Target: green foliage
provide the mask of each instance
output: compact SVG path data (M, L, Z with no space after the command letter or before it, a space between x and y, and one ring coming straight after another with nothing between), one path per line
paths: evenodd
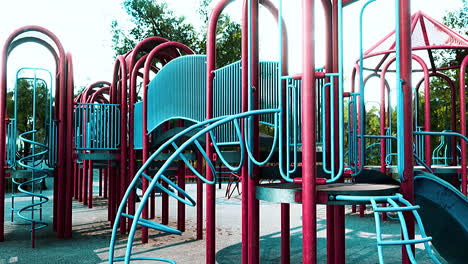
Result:
M124 0L123 5L124 9L131 18L131 22L134 24L127 34L124 30L120 28L117 21L113 21L111 26L113 34L113 47L117 55L124 54L133 48L139 41L152 36L161 36L173 41L184 43L193 43L197 41L197 35L192 25L186 22L184 17L178 17L168 8L167 3L159 1L143 0Z
M33 117L33 79L19 79L17 86L17 114L16 118L17 130L18 135L25 132L33 130L33 126L34 124L37 131L35 134L35 141L41 142L45 142L46 136L46 125L49 121L49 97L47 85L44 81L40 80L37 81L36 92L35 116ZM7 92L7 110L9 118L14 118L14 91ZM29 153L30 144L24 144L24 152Z
M445 129L450 129L451 93L449 85L446 81L441 78L433 77L430 82L431 92L431 131L441 131ZM468 34L468 0L462 0L463 3L462 8L448 12L443 18L443 23L466 38ZM453 65L460 65L462 61L468 54L468 50L459 49L455 50L437 51L435 58L439 65L443 67ZM460 96L458 87L459 79L459 69L453 69L443 72L454 82L456 89L456 100L457 124L459 124L459 96ZM433 148L439 143L440 139L438 138L432 141ZM421 103L420 108L424 106ZM460 130L459 126L456 130Z
M187 22L185 17L176 15L173 11L169 9L167 3L162 0L124 0L123 7L127 13L131 18L133 25L129 30L125 30L119 25L118 21L113 21L111 25L113 48L116 55L126 54L129 51L140 41L151 36L158 36L162 37L185 44L191 48L197 53L203 54L206 53L206 36L208 19L209 15L208 11L212 0L200 0L200 6L198 10L198 14L204 26L200 29L196 29L193 25ZM223 15L218 22L217 47L217 58L219 67L234 62L240 58L241 42L241 26L237 23L233 21L227 16Z

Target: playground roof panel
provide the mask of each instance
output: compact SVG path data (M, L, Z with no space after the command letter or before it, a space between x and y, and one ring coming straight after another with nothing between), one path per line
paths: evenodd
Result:
M423 58L430 69L437 68L434 57L437 57L436 50L445 50L468 49L468 39L457 33L445 25L427 15L423 11L418 11L412 15L411 33L412 37L412 45L413 53ZM370 48L364 52L364 58L378 57L378 60L373 59L374 63L371 63L375 69L380 69L381 67L389 57L388 54L395 53L395 31L392 31ZM372 68L367 63L366 68ZM383 58L378 55L384 55ZM448 65L452 67L456 65Z

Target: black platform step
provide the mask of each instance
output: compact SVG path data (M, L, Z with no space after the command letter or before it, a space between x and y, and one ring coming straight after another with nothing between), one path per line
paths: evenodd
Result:
M343 201L337 201L333 198L339 195L362 196L374 196L393 195L399 190L399 186L394 185L382 184L350 183L333 183L335 184L317 185L317 191L320 197L319 203L334 204L350 204L369 203L367 202ZM261 184L256 187L256 198L259 200L282 203L301 203L302 195L302 188L301 184L287 183L274 183L270 184ZM321 197L320 193L324 194Z
M32 178L33 172L33 170L14 170L10 169L6 171L9 173L11 178ZM53 176L54 170L52 169L40 169L44 171L37 171L39 170L34 171L34 177L40 177L45 175L49 176Z

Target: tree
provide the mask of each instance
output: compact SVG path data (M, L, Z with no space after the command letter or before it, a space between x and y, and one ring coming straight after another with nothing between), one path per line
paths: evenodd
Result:
M451 129L449 118L451 109L451 93L448 84L442 78L431 78L430 84L431 88L431 131L440 131L448 129ZM443 18L443 23L455 31L466 37L468 34L468 0L462 0L462 8L448 12ZM454 50L441 50L437 51L435 58L438 64L442 67L453 65L460 65L465 56L468 56L468 49L456 49ZM468 96L468 94L460 95L458 87L459 79L459 69L451 69L444 72L455 83L456 91L456 113L457 125L460 119L459 112L460 106L459 97L462 96ZM432 148L434 149L441 142L441 137L432 139ZM465 114L468 119L467 112ZM459 131L459 127L456 129Z
M124 0L123 5L124 9L131 18L131 22L134 24L127 34L122 28L121 30L117 21L113 21L111 26L113 34L113 47L117 55L124 54L133 48L139 41L152 36L159 36L164 37L172 41L180 42L189 45L197 42L197 34L193 26L185 21L185 17L177 17L172 10L168 8L167 3L159 1L143 0Z
M197 12L205 26L197 30L192 24L187 22L185 17L176 15L173 11L169 9L167 3L162 0L125 0L123 4L124 9L131 18L133 25L129 30L122 29L117 21L113 21L111 27L113 35L113 48L116 55L124 54L131 50L139 41L151 36L158 36L162 37L185 44L191 48L197 53L203 54L206 53L206 37L208 17L208 10L212 0L200 0L200 6ZM219 67L236 61L240 58L241 42L241 26L237 23L233 21L227 16L223 14L218 23L217 57Z
M33 94L34 80L29 78L27 79L19 79L16 86L17 94L17 115L14 117L14 106L15 104L14 91L7 92L7 110L9 118L15 118L16 118L17 136L23 133L33 130L33 121L35 124L35 128L37 131L34 135L36 142L45 143L46 139L46 124L50 123L49 108L49 92L45 81L38 79L36 83L35 116L33 116ZM31 144L25 142L23 151L25 156L29 155ZM32 140L32 135L30 135L25 137Z
M451 94L448 84L440 78L431 78L430 87L431 85L431 100L435 100L430 104L434 106L431 110L431 130L436 131L440 131L446 129L450 129L447 122L443 121L448 118L446 113L450 110ZM468 0L462 0L462 8L448 12L443 18L442 22L450 28L464 36L468 36ZM468 50L458 49L453 50L441 50L437 52L435 58L441 67L445 67L451 65L460 65L464 57L468 55ZM459 79L459 72L457 68L443 72L447 75L455 82L456 87L458 87ZM457 109L459 109L459 102L457 99ZM460 96L457 90L457 96Z
M231 20L229 16L223 14L220 17L217 24L217 58L218 66L221 67L234 62L240 60L241 56L241 40L242 38L241 25ZM204 23L202 28L200 41L198 46L201 53L206 53L206 44L208 27L210 5L213 0L200 0L200 6L198 10L199 15Z

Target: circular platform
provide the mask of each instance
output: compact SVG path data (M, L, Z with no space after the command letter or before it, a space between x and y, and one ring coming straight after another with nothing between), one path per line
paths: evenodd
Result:
M333 183L335 184L317 185L318 197L318 203L331 204L357 204L363 202L347 201L336 201L335 198L338 195L365 196L381 196L392 195L399 191L400 186L385 184L350 183ZM302 187L300 184L286 183L274 183L270 184L262 184L257 186L256 191L256 196L258 200L282 203L294 203L298 204L301 203L302 193Z
M434 165L430 167L433 170L434 174L455 174L461 170L461 166L450 166ZM397 166L387 166L387 170L388 169L390 173L398 173L398 169ZM373 170L380 170L381 166L365 166L366 169ZM424 171L426 167L420 166L414 166L414 170L417 171Z

